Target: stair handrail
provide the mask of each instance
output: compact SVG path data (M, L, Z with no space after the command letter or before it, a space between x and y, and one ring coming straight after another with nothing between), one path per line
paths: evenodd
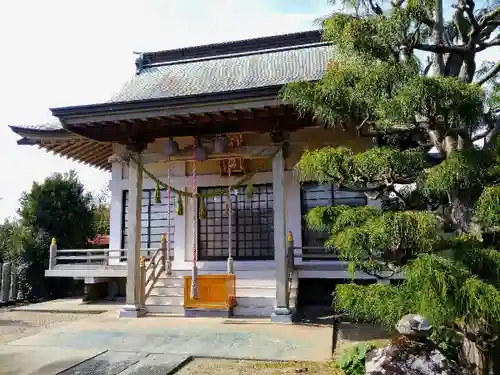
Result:
M164 272L168 272L166 265L166 251L168 253L166 236L162 234L160 247L158 248L150 259L145 271L145 279L141 286L144 288L144 294L145 302L150 295L160 276ZM152 271L148 274L148 271Z
M287 246L286 251L288 274L287 272L288 280L288 300L290 301L294 273L295 269L294 254L294 243L293 236L291 231L289 231L287 235Z

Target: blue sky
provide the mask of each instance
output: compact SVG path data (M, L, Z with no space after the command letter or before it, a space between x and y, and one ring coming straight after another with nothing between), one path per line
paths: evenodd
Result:
M150 51L306 30L314 27L313 21L328 12L329 7L326 0L307 1L299 0L140 0L16 0L0 5L0 69L2 76L0 83L1 108L0 113L0 151L2 179L0 186L0 219L14 215L21 192L29 189L33 180L42 180L53 172L75 169L88 189L97 191L109 181L109 174L54 156L36 148L16 145L17 136L10 131L8 124L43 123L53 121L47 108L77 104L87 104L104 101L117 91L125 81L134 74L134 57L131 51Z
M55 171L64 172L75 168L87 189L97 191L109 181L109 174L46 153L33 147L16 146L17 136L10 131L8 124L43 123L53 121L47 108L68 105L87 104L105 101L120 88L122 84L134 74L134 51L151 51L306 30L314 28L316 19L330 12L331 7L326 0L87 0L17 0L4 2L0 7L0 68L2 76L0 83L0 153L2 178L0 188L0 220L15 214L21 192L29 189L33 180L42 180ZM489 52L489 56L500 55L498 50Z

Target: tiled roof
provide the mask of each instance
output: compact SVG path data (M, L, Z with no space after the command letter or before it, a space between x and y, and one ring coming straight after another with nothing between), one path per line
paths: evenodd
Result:
M321 40L321 34L317 29L312 31L194 47L148 53L142 54L137 63L137 74L123 86L121 90L106 103L91 105L82 107L118 105L118 102L136 104L156 99L196 98L197 95L210 94L223 94L254 89L274 88L288 83L305 80L312 81L320 79L324 73L328 62L333 56L333 47ZM49 124L12 126L13 131L35 131L48 132L64 130L58 121ZM118 110L114 107L105 111Z
M42 124L30 125L23 125L19 127L27 130L55 131L62 130L63 130L63 128L59 121L55 122Z
M227 47L231 44L212 45L212 53L196 58L182 58L172 61L171 56L163 62L147 65L149 55L144 57L146 65L139 68L139 73L123 86L120 92L112 97L109 102L114 102L168 98L241 90L280 85L302 80L317 80L321 78L324 72L328 61L332 56L332 47L322 42L311 42L309 38L300 44L300 38L293 44L289 43L283 47L279 47L275 37L271 37L273 42L270 49L257 48L253 51L235 52ZM222 50L220 54L214 55L213 51L218 49ZM261 45L265 45L265 38L260 40ZM224 54L224 49L232 52ZM159 54L155 53L153 57Z

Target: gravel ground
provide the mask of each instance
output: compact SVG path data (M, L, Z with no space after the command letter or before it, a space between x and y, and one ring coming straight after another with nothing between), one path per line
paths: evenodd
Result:
M24 337L36 334L45 329L52 328L77 320L89 317L89 315L85 314L57 313L24 312L20 311L7 311L9 310L4 308L0 310L0 344L4 344Z
M195 359L187 365L174 374L177 375L217 375L221 374L228 375L247 375L251 374L260 375L283 375L288 374L317 375L341 375L342 371L335 368L332 363L316 362L272 362L262 361L240 360L204 359Z

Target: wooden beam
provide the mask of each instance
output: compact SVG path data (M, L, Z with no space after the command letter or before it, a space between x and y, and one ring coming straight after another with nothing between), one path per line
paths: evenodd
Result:
M102 160L100 159L105 159L107 160L112 153L112 146L110 145L100 145L104 147L102 147L98 150L99 152L100 153L90 155L90 156L83 158L86 161L91 164L93 164L97 161Z
M96 153L96 152L100 151L105 147L110 146L104 143L95 142L93 143L89 143L89 146L83 151L79 153L76 157L77 157L81 159L86 159L90 157Z
M126 134L118 132L115 125L105 124L101 127L97 126L89 127L76 127L73 131L97 141L108 142L115 142L123 144L128 144L131 134L146 141L151 141L157 138L165 138L170 137L214 135L218 134L234 132L269 132L277 129L284 130L295 130L304 127L315 126L313 120L309 118L298 118L294 113L283 117L272 117L260 119L251 119L224 121L211 121L203 124L199 123L173 123L171 119L148 121L153 127L148 130L145 128L143 120L134 124L129 124Z
M78 141L74 140L76 141L68 141L59 143L53 150L54 152L59 153L64 153L76 146L80 145L85 142L81 141Z
M83 141L81 145L72 149L68 150L64 153L65 158L74 158L81 153L81 152L89 147L89 145L91 145L95 142L89 141Z
M222 160L230 158L259 159L272 157L271 156L275 153L278 146L266 145L251 145L227 150L226 153L220 154L212 154L208 149L208 160ZM168 162L169 158L165 155L158 153L150 152L152 153L145 153L143 157L146 163ZM170 161L188 161L193 159L191 150L182 150L177 154L171 157L170 156Z

